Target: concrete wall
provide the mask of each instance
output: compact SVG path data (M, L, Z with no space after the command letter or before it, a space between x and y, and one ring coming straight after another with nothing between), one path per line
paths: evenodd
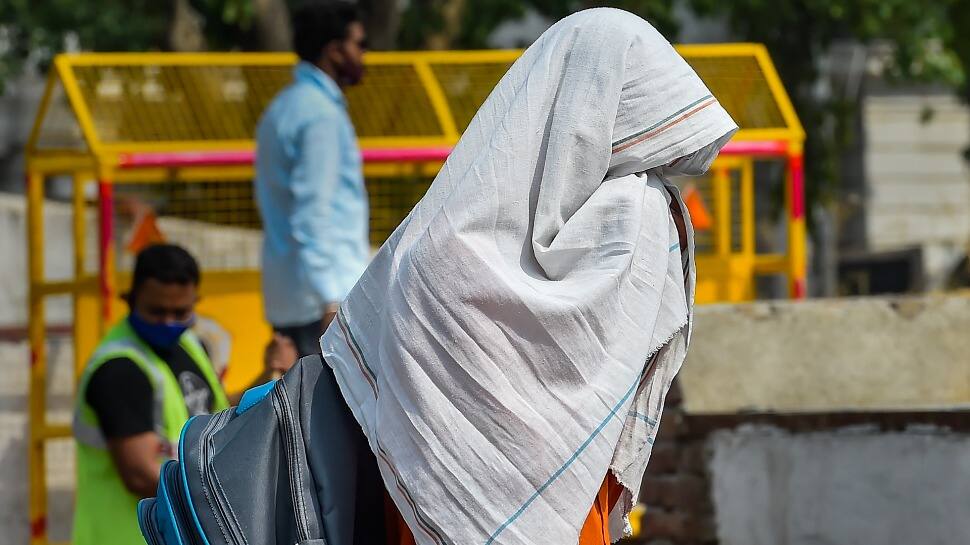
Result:
M170 241L184 246L195 256L203 270L254 269L259 267L262 233L256 230L215 225L173 218L160 218L158 223L161 230ZM24 196L0 194L0 249L4 258L0 260L0 327L20 327L27 323L27 289L26 211ZM48 201L44 207L45 244L44 249L45 274L48 280L65 280L73 276L72 210L68 204ZM98 264L96 215L93 208L88 210L86 221L86 269L93 274ZM71 321L71 304L65 297L50 301L47 308L47 321L51 324L65 324ZM121 250L118 254L120 270L131 270L133 256ZM118 221L119 239L123 241L127 235L125 222Z
M0 261L0 327L19 327L27 323L27 240L25 202L23 196L0 194L0 249L4 257ZM50 203L45 207L44 228L48 236L44 249L45 273L50 280L61 280L69 278L73 272L73 242L71 234L72 220L70 206L58 203ZM71 308L67 301L61 300L47 306L48 322L62 324L70 322ZM87 266L94 270L97 259L94 216L92 212L89 216L87 255L91 257Z
M690 352L680 377L686 411L691 414L729 414L752 411L786 413L970 408L970 301L970 295L816 300L801 302L762 302L745 305L717 305L698 308Z
M667 402L640 498L648 507L643 525L650 545L853 545L970 544L970 522L965 513L970 501L970 317L970 294L945 296L824 300L703 307L698 309L689 357Z
M970 543L970 519L967 515L970 493L970 434L957 434L938 429L913 429L889 434L868 428L797 434L766 427L743 427L737 430L717 432L710 441L712 496L715 505L717 534L720 545L912 545L954 545Z
M951 95L867 97L864 104L866 189L866 228L868 248L875 251L890 250L919 245L924 247L924 264L928 289L938 288L961 256L966 255L970 241L970 170L962 155L970 143L970 110Z
M28 489L27 472L27 402L29 349L26 342L0 342L0 368L4 376L0 383L0 537L0 544L23 545L28 542L29 532L27 498ZM49 505L49 535L55 541L65 542L69 539L71 530L75 481L74 446L72 440L58 440L50 443L46 458L47 462ZM72 372L73 359L70 343L65 339L53 338L48 344L50 378L48 382L48 418L51 423L70 423L73 382Z

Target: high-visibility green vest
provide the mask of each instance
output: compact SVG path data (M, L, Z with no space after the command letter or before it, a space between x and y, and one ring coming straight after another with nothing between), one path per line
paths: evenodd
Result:
M86 402L86 389L95 370L111 359L124 358L132 360L147 376L152 387L155 431L169 447L166 452L175 452L181 430L189 417L187 407L176 377L167 364L146 344L138 337L125 319L111 329L98 347L86 366L79 385L73 425L77 448L77 479L76 502L72 541L73 545L141 545L145 543L137 523L136 508L139 499L126 488L111 458L95 412ZM196 335L188 330L179 340L180 345L192 358L207 381L214 395L214 411L222 410L228 407L228 402L210 362Z

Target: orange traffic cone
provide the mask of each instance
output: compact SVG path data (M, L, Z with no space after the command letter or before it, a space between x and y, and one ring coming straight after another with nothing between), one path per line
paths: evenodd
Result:
M685 203L689 212L692 225L695 230L702 231L710 229L713 223L712 218L703 200L703 197L694 184L689 184L684 190L683 194Z
M136 218L136 223L133 229L132 234L126 246L126 250L135 255L148 246L166 241L165 237L157 225L155 212L147 211Z

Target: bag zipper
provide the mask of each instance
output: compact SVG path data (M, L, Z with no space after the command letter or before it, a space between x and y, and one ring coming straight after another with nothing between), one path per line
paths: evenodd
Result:
M203 488L210 507L222 532L223 536L230 545L246 545L246 540L237 522L226 509L227 500L223 494L214 474L211 470L212 444L214 433L226 425L233 414L233 410L226 410L215 415L201 435L204 439L200 445L200 462L203 481Z
M309 524L307 520L307 502L304 496L304 486L299 470L302 464L297 453L301 445L297 444L297 439L295 431L295 421L283 381L278 381L273 390L277 415L279 419L283 445L286 458L292 500L294 509L294 516L300 541L306 541L311 539Z
M194 526L190 526L192 521L187 499L184 495L183 485L180 478L181 474L179 470L178 462L174 461L166 465L162 473L162 478L166 479L166 485L168 492L168 496L174 510L177 511L177 522L181 523L185 523L186 527L179 529L188 542L186 545L205 545L205 543Z

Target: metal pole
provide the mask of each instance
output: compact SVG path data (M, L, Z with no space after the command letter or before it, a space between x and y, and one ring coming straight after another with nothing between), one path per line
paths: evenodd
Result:
M806 297L806 243L804 181L804 170L803 157L800 149L791 151L788 158L789 182L787 186L787 199L789 215L788 243L789 263L789 286L790 296L794 299L801 299Z
M29 311L28 332L30 348L29 421L28 454L30 545L41 545L47 542L47 497L43 431L46 425L45 399L46 395L46 355L45 332L44 297L40 287L44 280L44 248L43 217L44 177L36 172L29 172L26 179L27 209L27 230L29 297Z
M102 176L98 183L99 207L99 279L101 302L102 332L109 326L112 317L111 312L112 298L115 291L114 280L114 261L113 240L114 224L113 220L114 210L113 184L106 176Z

